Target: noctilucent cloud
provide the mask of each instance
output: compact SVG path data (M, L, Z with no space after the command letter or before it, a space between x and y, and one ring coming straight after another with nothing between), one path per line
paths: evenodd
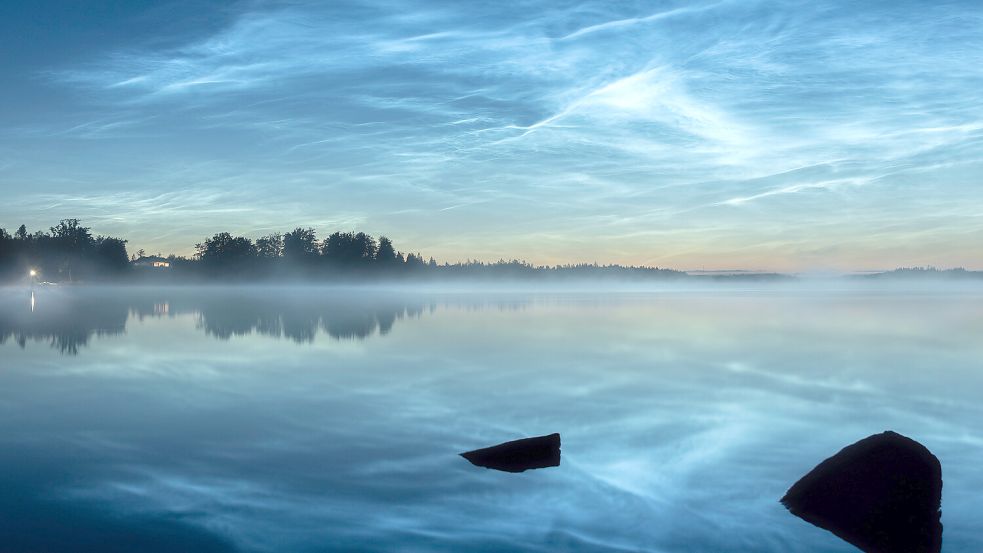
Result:
M983 4L974 0L943 2L688 1L684 2L479 2L391 0L376 2L56 2L11 4L0 22L0 190L0 227L46 228L64 217L79 217L97 233L127 236L130 248L186 254L207 235L226 230L254 237L303 225L326 232L355 229L392 236L398 247L445 259L520 257L537 263L614 262L692 269L853 270L923 265L980 267L983 228Z

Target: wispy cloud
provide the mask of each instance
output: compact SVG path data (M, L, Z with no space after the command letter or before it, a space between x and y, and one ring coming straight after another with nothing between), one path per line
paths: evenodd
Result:
M718 4L709 4L711 5L683 7L676 8L661 12L654 13L646 16L619 19L591 25L578 29L562 37L561 40L566 40L578 38L593 33L605 31L614 31L621 30L626 27L642 24L650 23L677 16L705 11L711 8Z
M825 190L829 190L834 191L843 186L861 186L869 182L863 179L850 178L844 179L805 183L793 184L770 190L749 196L737 197L722 201L717 205L741 205L761 199L779 195L794 194L810 191Z
M983 72L972 62L983 47L983 9L970 2L910 8L902 5L720 2L670 3L653 12L599 1L565 7L486 5L464 9L454 3L395 0L351 5L336 3L245 4L227 16L227 23L179 40L135 40L69 64L41 66L41 85L65 97L0 132L8 158L22 160L6 170L8 182L39 181L44 192L64 193L68 180L91 183L102 196L119 189L121 173L148 198L192 187L160 172L163 165L222 168L198 171L192 186L241 185L250 217L272 221L275 209L290 208L292 220L330 220L333 216L375 224L446 257L515 255L554 262L553 251L589 259L626 261L655 254L625 251L620 245L627 234L643 234L661 245L660 256L677 259L719 255L726 236L742 235L743 243L727 243L733 251L758 251L795 259L800 249L790 241L777 249L762 240L761 211L776 210L773 217L859 229L857 220L908 221L924 216L919 204L928 196L953 205L983 204L983 196L966 190L971 163L983 149ZM463 231L475 241L471 251L441 250L439 234ZM126 152L96 163L93 146ZM215 224L241 224L233 209L215 217ZM529 235L544 237L552 246L534 246ZM803 175L801 167L836 167Z

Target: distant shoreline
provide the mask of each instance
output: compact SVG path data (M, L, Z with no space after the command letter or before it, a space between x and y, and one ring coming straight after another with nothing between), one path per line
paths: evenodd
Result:
M417 253L403 253L385 236L374 237L362 232L335 232L318 241L314 228L298 228L286 233L274 233L254 240L224 232L218 233L196 245L197 254L192 257L148 255L142 250L129 255L125 239L95 235L77 219L64 219L49 230L29 233L23 224L12 235L0 227L0 283L40 285L44 283L94 282L178 284L269 282L329 284L373 283L480 282L508 281L546 283L581 282L624 282L628 283L709 282L783 283L799 281L800 275L739 269L683 271L671 268L589 263L543 266L515 259L489 263L476 261L441 263ZM857 279L910 279L983 280L983 271L916 267L845 276Z

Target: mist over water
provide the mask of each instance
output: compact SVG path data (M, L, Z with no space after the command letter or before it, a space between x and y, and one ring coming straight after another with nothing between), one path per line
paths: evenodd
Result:
M983 549L983 468L983 406L983 288L934 285L897 289L874 285L775 286L750 284L649 290L631 286L601 293L587 283L556 292L499 287L493 291L348 288L114 288L48 287L0 290L0 542L13 551L671 551L850 552L851 545L786 513L778 501L791 484L825 458L864 436L891 429L924 443L942 461L944 550L951 553ZM457 453L523 437L562 434L562 466L511 474L473 467Z

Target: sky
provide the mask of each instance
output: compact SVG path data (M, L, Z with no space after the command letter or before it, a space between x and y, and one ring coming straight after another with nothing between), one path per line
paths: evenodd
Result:
M968 1L830 1L475 2L411 0L303 2L91 2L55 1L5 4L0 40L0 227L48 228L63 218L79 218L96 233L124 236L131 251L192 254L195 243L221 230L254 238L298 226L389 235L399 248L446 261L511 258L546 264L586 262L641 264L676 268L805 271L873 270L916 265L983 267L983 2Z

